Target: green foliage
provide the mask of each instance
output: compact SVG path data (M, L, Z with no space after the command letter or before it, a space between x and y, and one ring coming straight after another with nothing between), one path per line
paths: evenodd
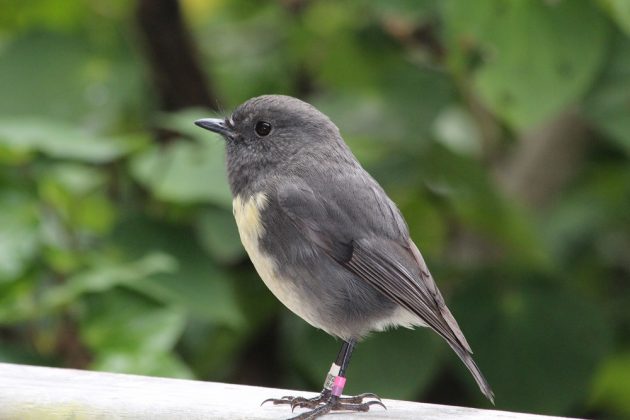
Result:
M604 405L608 405L621 415L630 412L630 400L627 398L628 376L630 376L630 355L626 353L614 357L608 358L605 365L601 369L595 385L593 398L597 404Z
M576 294L568 288L547 285L543 288L529 282L515 281L501 289L487 282L478 282L460 291L461 295L455 301L456 313L468 314L462 321L462 327L475 337L485 337L474 345L477 361L484 369L490 382L497 389L504 390L500 405L505 405L517 410L550 413L566 412L588 394L583 385L593 377L600 361L609 348L610 332L603 314L594 302ZM487 302L483 311L478 310L480 301Z
M21 161L28 160L31 154L39 153L52 158L72 160L95 164L110 162L127 154L134 148L134 143L138 143L137 139L130 137L123 138L107 137L100 138L98 135L78 130L70 124L60 122L55 120L38 118L10 117L0 121L0 146L14 156L19 156ZM74 178L70 175L67 179Z
M114 290L107 293L103 293L88 300L88 308L82 320L81 337L94 355L93 368L108 371L119 371L153 375L189 378L194 376L190 370L172 350L183 332L187 316L186 312L182 307L159 305L137 296L126 294Z
M159 146L155 146L135 158L131 163L131 171L136 180L152 192L159 199L176 203L188 203L211 202L225 207L232 202L226 179L223 158L222 144L177 142L164 149Z
M482 56L482 61L473 74L474 83L480 95L494 112L516 128L523 129L543 121L577 100L587 90L601 66L605 56L607 40L610 27L592 2L583 0L558 2L484 0L475 2L447 1L445 9L446 26L451 46L454 50L452 61L459 62L466 60L458 54L468 55L473 48ZM541 92L554 92L542 98Z
M39 233L35 226L37 213L34 203L22 194L15 192L5 191L0 198L0 205L2 209L0 216L0 283L13 282L24 273L37 253L39 242Z
M611 18L616 21L620 28L624 30L625 32L630 34L630 5L627 1L621 0L600 0L601 6L609 13Z
M587 116L604 131L608 134L608 139L624 149L626 153L630 153L630 122L627 117L628 105L630 101L630 89L628 89L628 80L630 73L630 40L626 37L618 35L611 46L614 50L607 62L598 82L590 93L584 105Z
M335 120L353 151L398 204L496 394L497 408L586 417L630 417L629 311L630 233L630 10L626 0L444 0L266 2L182 0L182 6L223 115L245 99L268 92L302 96ZM60 2L39 0L28 5L6 4L0 19L0 360L4 361L318 389L340 343L289 314L264 287L248 261L231 214L231 198L226 179L223 142L191 123L213 112L200 108L160 114L148 63L143 63L132 2ZM397 330L372 335L357 347L349 372L348 392L378 392L381 396L462 404L484 404L473 380L447 345L428 331ZM558 169L536 162L539 129L570 111L585 130L586 143L571 139L555 157ZM540 185L523 184L549 193L534 206L512 180L526 172L547 177ZM574 135L556 127L548 142ZM571 166L567 176L558 174L566 159ZM262 354L265 361L255 364L248 357Z
M165 201L184 204L189 203L210 203L227 208L231 208L231 196L227 182L224 159L224 146L218 138L210 141L189 142L185 141L175 142L166 147L155 145L138 154L131 162L131 172L136 180L152 192L154 196ZM161 127L176 131L199 140L203 133L190 122L200 118L202 114L198 112L184 112L179 114L168 116L164 116L160 122Z

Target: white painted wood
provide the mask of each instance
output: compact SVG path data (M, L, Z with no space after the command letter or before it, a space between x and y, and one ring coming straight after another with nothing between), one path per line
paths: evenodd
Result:
M17 420L148 419L283 419L290 416L290 410L287 406L259 405L265 398L289 395L313 396L313 393L218 383L160 378L65 369L6 364L0 363L0 420ZM550 420L554 417L513 413L500 411L435 405L391 400L383 400L389 410L375 407L368 413L346 413L329 415L324 419L369 419L480 420Z

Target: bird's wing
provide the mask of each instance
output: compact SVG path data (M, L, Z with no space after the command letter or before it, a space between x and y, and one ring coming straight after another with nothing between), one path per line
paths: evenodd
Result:
M472 358L472 351L456 321L447 307L420 253L414 243L410 239L407 247L402 247L409 250L420 269L419 278L413 275L397 257L399 253L395 251L395 246L389 248L395 252L389 253L383 253L385 242L360 239L353 243L352 258L344 264L360 277L366 280L385 295L418 316L431 328L446 340L471 373L483 394L494 404L494 394L486 379Z
M489 385L472 358L472 351L456 321L447 307L418 249L408 236L406 228L401 232L404 221L393 204L385 197L376 198L377 202L372 201L362 202L364 212L355 208L349 209L349 201L341 197L319 195L305 184L298 183L278 187L278 203L282 210L299 231L341 265L378 290L385 296L419 317L422 321L447 341L472 374L484 395L493 402L494 395ZM384 227L383 223L391 223L390 227Z
M352 258L344 264L348 268L392 300L418 316L429 326L452 345L460 346L470 354L472 351L458 325L446 305L432 277L426 267L420 269L419 275L414 275L398 255L402 252L411 254L411 248L416 246L410 241L408 247L381 240L369 239L359 239L354 241Z
M352 218L341 200L331 200L318 195L305 184L292 184L284 186L278 190L278 200L280 207L296 227L311 241L326 252L341 265L371 285L390 299L416 315L426 324L453 345L459 346L468 353L472 352L462 332L447 307L418 249L406 235L401 238L390 238L371 229L370 210L359 220ZM397 221L391 219L389 212L381 212L378 226L388 223L399 225ZM378 207L363 203L372 211L379 212Z

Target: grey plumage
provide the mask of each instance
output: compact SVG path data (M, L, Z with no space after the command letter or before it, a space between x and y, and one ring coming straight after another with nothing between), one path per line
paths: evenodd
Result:
M372 331L391 326L427 326L444 338L470 371L484 394L492 401L493 392L472 358L472 351L457 323L447 307L419 251L409 236L408 228L398 209L378 184L360 165L343 140L336 126L323 114L310 105L291 97L271 95L254 98L241 105L225 123L229 183L234 196L246 201L260 194L264 195L256 209L257 232L263 232L247 252L257 254L259 272L268 285L272 283L282 292L274 291L279 298L293 301L284 303L314 326L345 340L358 340ZM258 121L268 122L272 128L268 136L257 135L255 126ZM263 259L270 259L262 271Z

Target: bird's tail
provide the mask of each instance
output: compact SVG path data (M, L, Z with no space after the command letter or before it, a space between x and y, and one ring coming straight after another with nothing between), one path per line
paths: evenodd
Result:
M486 379L473 359L471 353L467 351L457 344L449 343L451 347L469 370L473 376L482 393L486 396L490 402L494 405L494 394L491 388Z

